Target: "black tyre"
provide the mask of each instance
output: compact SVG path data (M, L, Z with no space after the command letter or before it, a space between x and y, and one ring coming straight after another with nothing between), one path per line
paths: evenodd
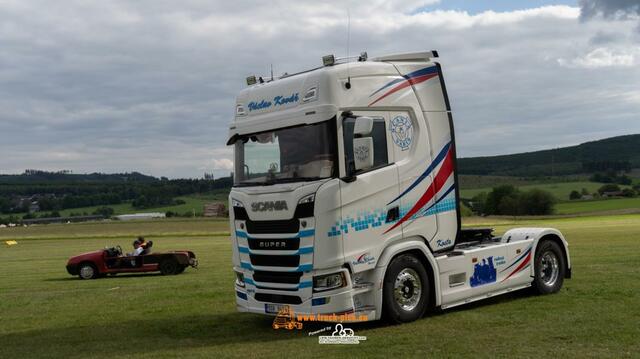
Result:
M186 265L179 265L178 269L176 273L176 274L180 274L184 272L187 267Z
M430 284L427 272L424 266L415 256L408 254L404 254L396 257L392 260L385 273L383 291L383 317L387 320L393 323L403 323L413 321L423 316L429 305L429 298Z
M82 279L94 279L98 277L99 273L97 269L94 264L90 263L82 263L78 268L78 276Z
M535 271L535 275L533 283L533 289L540 294L545 294L556 293L561 289L565 275L566 267L561 248L556 242L549 240L544 240L539 243L536 249L534 267Z
M159 267L160 271L162 275L170 275L177 274L180 266L179 265L175 258L166 258L160 262Z

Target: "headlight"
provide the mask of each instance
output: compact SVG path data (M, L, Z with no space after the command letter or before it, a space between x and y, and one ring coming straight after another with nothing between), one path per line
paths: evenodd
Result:
M243 203L237 200L232 198L232 206L235 207L239 207L244 208L244 207Z
M298 204L313 203L315 200L315 193L311 194L301 198L298 203Z
M338 273L335 273L327 275L318 276L314 277L314 283L313 290L316 292L325 291L329 290L343 287L347 285L346 278L343 271Z
M236 276L236 285L241 287L245 287L244 276L244 274L239 272L235 272Z

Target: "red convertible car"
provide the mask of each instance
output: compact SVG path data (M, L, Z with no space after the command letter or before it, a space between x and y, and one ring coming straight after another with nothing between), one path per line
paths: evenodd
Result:
M189 266L196 268L198 263L194 253L186 250L182 251L175 251L167 252L142 254L137 256L124 255L120 246L116 246L101 250L82 254L70 258L66 267L69 274L73 275L77 275L82 279L92 279L107 275L107 274L114 275L118 273L133 273L154 272L158 271L164 275L180 274Z

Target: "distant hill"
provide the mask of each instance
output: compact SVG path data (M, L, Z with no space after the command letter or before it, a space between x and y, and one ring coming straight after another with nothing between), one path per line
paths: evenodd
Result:
M0 174L0 184L48 184L63 183L67 184L88 183L94 183L92 184L103 183L108 184L134 182L147 183L161 181L158 178L142 174L138 172L110 174L99 173L81 174L74 174L68 171L63 171L53 172L37 170L27 170L21 174Z
M640 134L614 137L585 143L575 146L531 152L507 155L480 157L462 158L458 159L458 170L460 174L477 175L499 175L532 177L557 175L568 175L585 173L604 172L611 170L619 171L634 168L640 168Z

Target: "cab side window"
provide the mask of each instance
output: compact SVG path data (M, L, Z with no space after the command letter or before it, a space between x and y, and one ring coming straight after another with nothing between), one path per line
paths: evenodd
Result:
M374 145L374 164L372 169L378 168L389 164L388 158L387 139L387 131L384 118L379 118L373 117L373 127L371 135ZM352 117L348 117L343 122L344 150L345 148L345 162L348 167L348 172L354 173L353 168L354 159L353 148L354 127L356 118Z

